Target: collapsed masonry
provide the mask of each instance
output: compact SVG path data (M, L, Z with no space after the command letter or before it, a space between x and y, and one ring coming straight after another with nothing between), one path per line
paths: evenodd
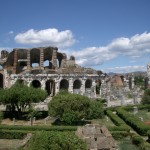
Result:
M88 146L88 150L115 150L117 149L115 140L114 140L112 136L108 130L105 126L101 126L97 124L88 124L82 127L78 127L77 132L76 130L76 135L80 137L79 138L83 139L87 144Z
M67 89L70 93L74 93L84 95L95 98L96 96L96 84L101 85L101 76L95 70L88 68L84 68L80 66L75 63L75 57L70 55L70 59L67 59L67 55L58 51L58 48L54 47L37 47L39 48L24 49L20 48L18 49L14 49L10 52L2 49L0 59L0 65L3 67L0 71L0 88L8 88L12 86L16 81L18 81L27 85L47 90L48 94L52 96L56 95L61 89Z

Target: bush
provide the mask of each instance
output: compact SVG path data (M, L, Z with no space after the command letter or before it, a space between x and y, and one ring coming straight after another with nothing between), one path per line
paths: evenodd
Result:
M116 140L120 140L130 135L130 133L125 131L112 131L111 133L114 139Z
M125 126L123 125L121 126L109 126L107 127L109 131L124 131L129 132L130 130L130 129L126 124Z
M6 130L0 130L0 139L23 139L27 134L27 133L20 131Z
M65 123L70 125L75 123L75 122L79 121L84 118L86 118L90 107L90 99L87 97L80 95L76 94L72 94L63 92L63 93L61 92L54 97L53 97L48 106L49 108L49 115L55 117L59 118L61 121Z
M77 137L74 133L70 132L46 132L42 131L44 132L39 132L34 135L31 139L27 145L27 149L30 150L44 150L48 149L53 150L87 150L87 147L85 143Z
M142 148L144 144L144 140L141 136L135 135L132 137L132 143L136 145L137 145L137 146Z
M77 129L77 127L75 126L21 126L17 125L13 126L5 125L0 125L0 129L11 130L17 130L32 131L76 131Z
M131 114L130 114L124 110L120 108L118 109L117 110L117 114L129 125L136 131L141 135L147 135L147 131L150 130L150 126L147 125L142 122L141 121L140 119Z
M112 120L114 124L118 126L125 125L127 124L119 117L111 111L110 110L106 110L106 115L108 115L111 120Z
M0 112L0 124L3 118L3 112Z
M86 119L99 119L104 117L104 113L103 104L101 100L94 100L90 102L90 105L88 115Z

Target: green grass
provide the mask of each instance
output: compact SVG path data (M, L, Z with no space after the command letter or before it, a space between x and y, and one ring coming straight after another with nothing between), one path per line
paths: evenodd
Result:
M138 113L134 115L137 117L143 117L144 123L146 121L150 121L150 112L147 111L149 110L138 110ZM133 110L132 112L129 113L133 114Z
M118 141L118 144L119 150L140 150L137 146L133 145L130 139L128 138L126 138L120 141Z
M108 116L108 120L107 121L107 116L105 115L106 116L102 119L96 119L92 120L92 123L100 124L101 125L105 125L106 127L110 126L108 127L112 126L115 126L115 124L111 121L109 117Z

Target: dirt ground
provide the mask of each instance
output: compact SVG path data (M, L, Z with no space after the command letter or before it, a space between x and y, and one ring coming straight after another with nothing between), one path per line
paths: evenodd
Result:
M0 150L13 150L20 146L22 142L22 140L14 139L10 140L6 139L0 139Z

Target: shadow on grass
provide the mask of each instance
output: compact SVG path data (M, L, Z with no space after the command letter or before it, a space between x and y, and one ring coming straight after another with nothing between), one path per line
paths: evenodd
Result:
M51 124L54 125L61 125L59 126L64 125L78 126L83 126L87 124L91 124L91 121L83 120L78 121L71 123L73 124L68 124L62 121L58 118L59 119L57 119Z

